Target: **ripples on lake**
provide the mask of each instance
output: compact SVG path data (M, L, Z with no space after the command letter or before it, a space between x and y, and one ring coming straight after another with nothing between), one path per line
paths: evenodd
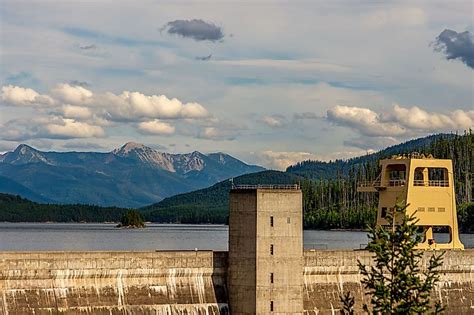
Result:
M228 226L222 225L149 224L146 229L117 229L114 224L45 223L0 223L0 250L14 250L18 251L35 250L192 250L196 249L203 250L227 250L228 236ZM358 249L368 243L367 232L343 231L325 231L305 230L304 235L304 247L308 249ZM461 235L461 239L466 247L474 247L474 235ZM447 239L447 235L440 235L440 239Z

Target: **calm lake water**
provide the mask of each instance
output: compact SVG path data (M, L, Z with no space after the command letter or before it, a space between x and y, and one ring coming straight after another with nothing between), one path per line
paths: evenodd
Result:
M0 223L0 251L5 250L25 251L30 250L192 250L196 248L202 250L227 250L228 234L228 226L221 225L148 224L146 229L117 229L114 224L37 223ZM304 232L304 247L319 249L359 249L362 244L367 244L367 236L366 232L340 231L319 231L309 230ZM461 239L466 247L474 248L474 235L461 235ZM439 235L439 240L446 239L448 235Z

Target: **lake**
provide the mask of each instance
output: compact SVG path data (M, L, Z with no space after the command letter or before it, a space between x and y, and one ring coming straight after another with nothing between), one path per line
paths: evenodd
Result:
M196 249L203 250L227 250L228 236L228 226L222 225L155 224L148 224L146 229L116 229L115 224L89 223L85 224L77 223L0 223L0 251L69 250L192 250ZM304 230L304 247L308 249L359 249L362 245L367 244L367 233L352 231L328 231ZM474 234L462 234L461 239L466 247L474 248ZM447 235L440 234L435 237L440 240L447 239Z

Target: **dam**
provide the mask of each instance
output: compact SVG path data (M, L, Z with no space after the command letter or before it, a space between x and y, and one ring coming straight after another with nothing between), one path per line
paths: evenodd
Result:
M372 264L372 254L363 250L315 250L303 251L302 240L302 195L298 186L245 186L232 189L230 199L229 238L229 252L219 251L105 251L20 252L8 251L0 252L0 314L233 314L337 314L341 308L340 295L347 291L352 292L356 302L355 309L360 312L363 303L369 302L360 279L358 260L368 265ZM440 280L432 294L432 299L441 300L448 314L474 314L474 250L447 250L445 254L443 264L440 269ZM425 268L433 251L424 251L421 270Z
M229 292L227 286L228 264L228 253L207 251L149 252L0 252L0 315L21 314L229 314ZM366 301L357 264L357 259L370 264L371 255L368 251L319 250L304 252L304 259L302 293L304 314L337 314L340 307L339 295L348 290L356 297L356 306L360 309L361 303ZM433 298L440 298L446 307L446 314L474 314L474 250L447 251L441 271L441 280L437 286ZM426 259L431 253L426 251Z

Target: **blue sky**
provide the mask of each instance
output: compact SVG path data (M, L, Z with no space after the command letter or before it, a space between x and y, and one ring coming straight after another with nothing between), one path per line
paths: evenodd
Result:
M186 152L194 150L205 152L223 151L249 162L280 169L303 159L329 159L351 157L416 137L438 132L462 131L474 125L473 84L473 3L469 1L351 1L296 1L290 2L264 1L247 2L215 1L200 2L196 1L4 1L0 5L1 24L0 77L2 92L0 99L0 151L10 150L23 142L44 150L77 150L108 151L128 141L140 142L170 152Z

